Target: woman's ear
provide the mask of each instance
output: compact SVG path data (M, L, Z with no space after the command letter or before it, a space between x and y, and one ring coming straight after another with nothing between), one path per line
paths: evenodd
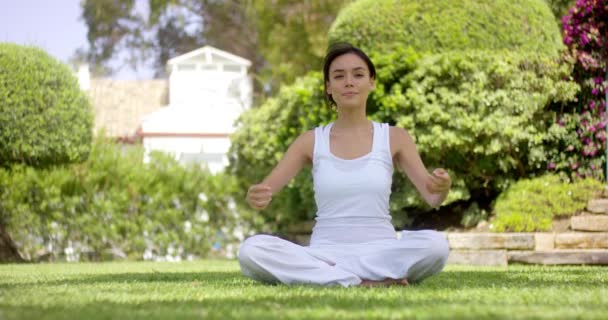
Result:
M326 93L329 95L331 95L331 90L329 84L329 82L326 82L325 86L326 90Z
M374 88L375 90L375 78L371 78L370 81L372 91Z

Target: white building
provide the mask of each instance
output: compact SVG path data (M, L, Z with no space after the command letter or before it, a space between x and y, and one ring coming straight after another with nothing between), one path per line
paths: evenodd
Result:
M235 131L234 122L242 112L252 106L252 82L248 75L248 69L251 65L250 61L209 46L201 48L172 59L168 61L169 81L169 104L143 117L139 133L142 137L146 155L145 161L149 160L148 154L154 150L164 151L174 155L177 160L183 163L195 161L206 165L213 173L221 170L228 164L227 153L230 146L229 136Z

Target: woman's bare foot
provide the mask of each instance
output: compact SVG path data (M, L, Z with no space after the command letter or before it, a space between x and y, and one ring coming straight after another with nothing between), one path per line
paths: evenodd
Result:
M378 281L370 280L363 280L360 284L360 286L367 287L379 287L400 286L408 286L409 284L406 278L400 279L392 279L388 278L383 280Z

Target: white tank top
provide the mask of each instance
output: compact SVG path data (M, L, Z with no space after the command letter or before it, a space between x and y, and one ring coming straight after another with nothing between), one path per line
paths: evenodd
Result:
M396 237L394 228L390 222L389 203L393 170L393 166L390 148L389 125L373 122L373 139L371 152L356 159L342 159L332 154L329 147L330 133L333 123L320 127L315 128L315 138L313 156L313 176L315 199L318 211L315 225L311 239L311 246L317 245L366 242Z

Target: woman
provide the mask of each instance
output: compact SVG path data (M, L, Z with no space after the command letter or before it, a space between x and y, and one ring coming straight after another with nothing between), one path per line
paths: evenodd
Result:
M369 121L366 116L366 101L375 84L375 67L367 55L359 49L346 43L331 47L326 57L323 71L327 99L338 110L335 122L303 133L290 145L283 158L262 182L250 187L247 194L247 202L258 211L266 208L272 199L272 195L278 192L307 164L312 164L315 196L318 211L309 247L300 246L280 238L267 235L257 235L246 239L240 248L238 256L242 271L247 276L258 281L291 284L308 284L353 286L406 285L410 282L417 282L440 271L445 264L449 251L447 241L441 234L430 230L402 232L399 239L390 221L389 206L393 169L395 165L406 174L430 206L439 206L447 196L452 181L444 169L436 169L430 175L421 160L411 136L403 129Z

